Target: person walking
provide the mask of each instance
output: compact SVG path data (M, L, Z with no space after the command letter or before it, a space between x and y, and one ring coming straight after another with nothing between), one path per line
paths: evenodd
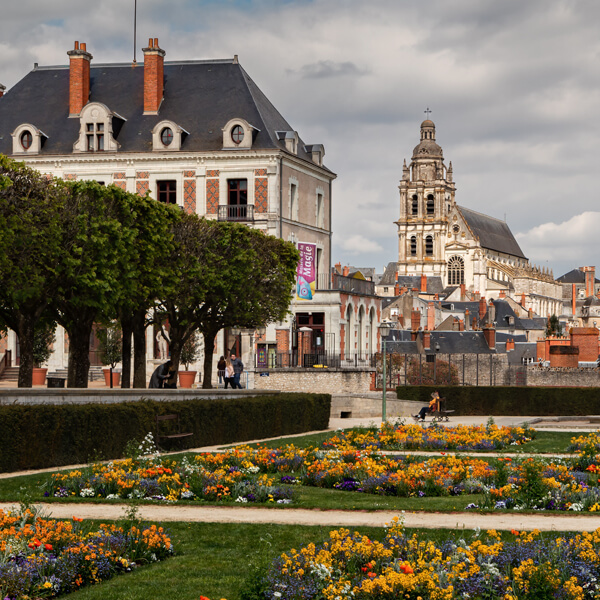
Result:
M229 358L225 362L226 364L224 374L224 387L226 390L230 384L232 389L235 389L234 382L234 369Z
M221 386L224 382L226 365L226 361L224 356L221 356L218 362L217 367L218 381L218 385Z
M230 361L234 371L233 388L236 389L242 389L240 382L240 378L242 373L244 369L244 366L241 360L233 353L231 353Z

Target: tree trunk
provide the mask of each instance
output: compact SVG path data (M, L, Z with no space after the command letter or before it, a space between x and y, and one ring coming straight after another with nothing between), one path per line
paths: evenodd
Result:
M122 363L121 384L121 388L130 388L131 374L131 363L132 341L132 323L130 317L121 318L122 342Z
M147 377L146 370L146 311L143 310L134 312L133 319L134 360L134 368L133 387L138 388L145 389Z
M89 347L93 321L87 321L80 324L68 331L69 337L69 357L67 386L70 388L87 388L90 364L89 355Z
M204 350L205 352L204 357L203 374L202 389L212 389L212 379L213 357L215 342L215 338L218 332L210 331L201 331L204 338Z
M19 340L20 354L20 362L18 378L18 388L32 388L33 358L33 352L35 324L32 319L21 317L19 320L19 326L17 332Z

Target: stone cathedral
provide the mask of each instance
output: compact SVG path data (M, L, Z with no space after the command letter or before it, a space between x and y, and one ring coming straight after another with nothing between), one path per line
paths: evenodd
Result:
M439 278L447 289L463 286L466 293L471 296L478 294L489 299L510 297L539 315L560 314L562 293L551 272L531 265L505 222L458 205L455 199L456 189L451 161L445 166L442 148L436 142L435 124L429 118L421 123L420 142L414 149L409 167L404 160L400 192L400 215L397 222L399 243L398 262L398 276L424 275Z

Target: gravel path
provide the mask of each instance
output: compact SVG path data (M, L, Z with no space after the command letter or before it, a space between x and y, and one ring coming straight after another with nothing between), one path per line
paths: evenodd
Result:
M257 523L357 527L363 526L380 527L392 521L393 517L403 515L406 527L466 529L476 528L506 530L585 531L593 531L600 526L600 517L587 514L546 514L498 513L460 512L454 513L422 512L314 510L288 508L228 507L217 507L141 505L138 514L146 520L164 522L170 521L236 523ZM42 507L46 515L59 519L75 517L87 519L104 519L115 520L124 517L128 505L116 504L42 504L37 505ZM0 509L5 510L17 505L13 503L0 503Z

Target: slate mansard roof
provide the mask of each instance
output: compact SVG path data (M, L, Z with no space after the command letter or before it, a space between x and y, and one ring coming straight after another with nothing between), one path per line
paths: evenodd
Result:
M488 249L526 259L526 258L506 222L500 220L460 206L457 206L458 209L474 235L478 237L482 247Z
M222 128L233 118L243 118L257 130L251 150L285 150L285 143L279 140L276 132L294 130L237 62L230 60L220 60L164 62L164 99L157 115L143 115L144 64L90 64L90 102L101 102L125 120L115 137L120 146L118 152L148 152L152 150L151 131L156 124L164 120L173 121L187 132L180 152L203 152L223 150ZM12 155L12 133L20 124L29 123L43 132L47 138L38 156L73 154L73 143L79 138L80 118L69 118L69 66L35 67L0 99L0 153ZM305 150L303 141L299 140L297 156L311 162L311 157Z

